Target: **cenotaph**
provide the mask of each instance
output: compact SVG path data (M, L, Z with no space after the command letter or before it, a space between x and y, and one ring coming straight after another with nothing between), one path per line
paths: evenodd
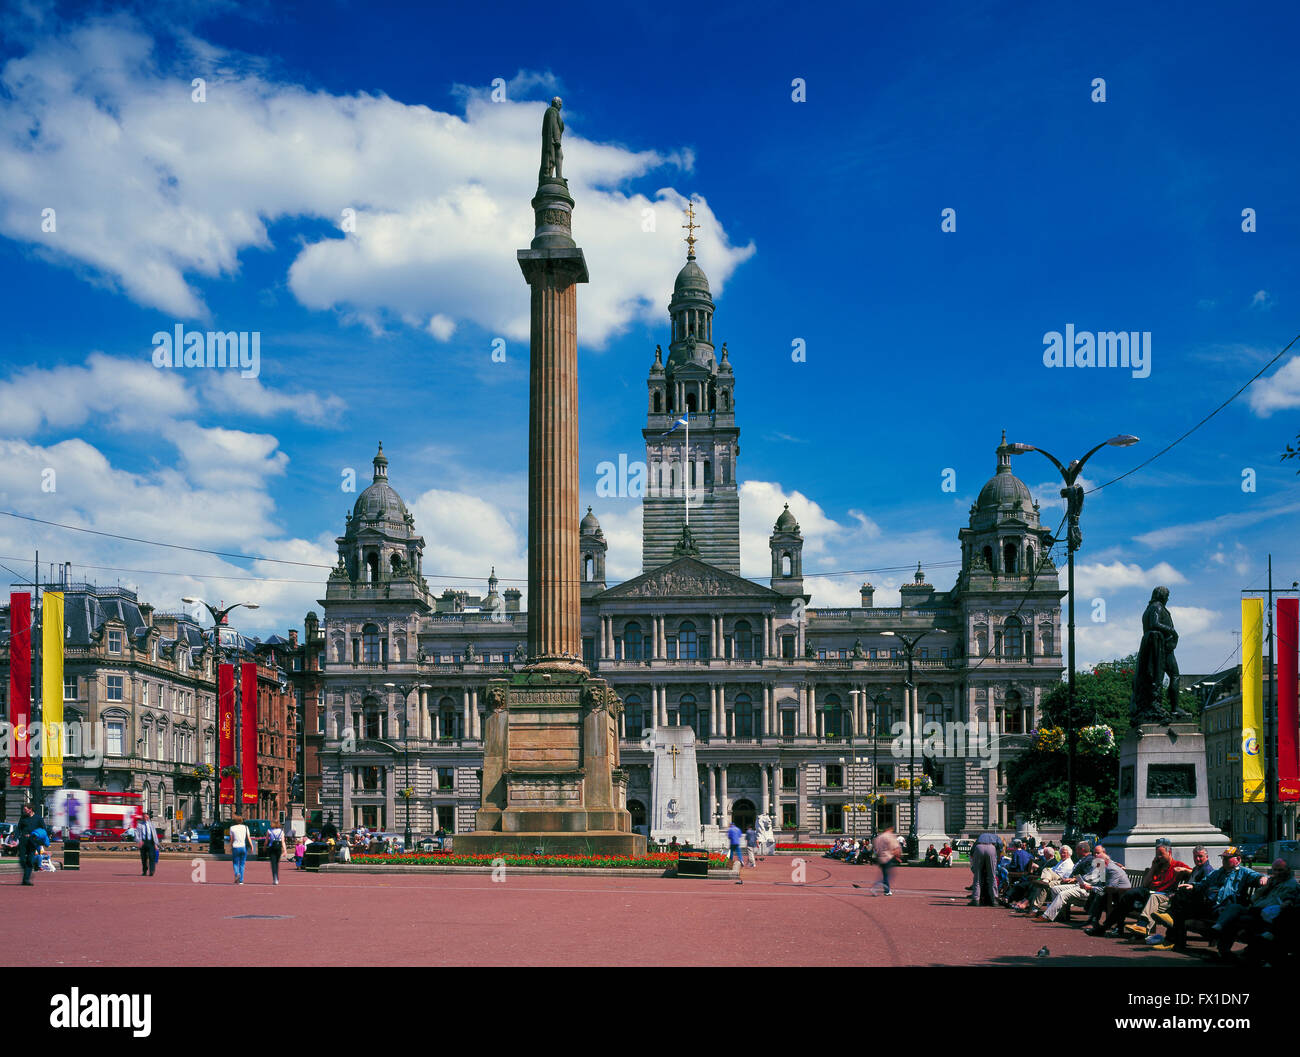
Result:
M652 811L649 837L652 843L669 842L675 837L678 843L700 846L702 838L698 769L696 761L694 729L689 726L661 726L650 732L648 739L653 756L652 775Z

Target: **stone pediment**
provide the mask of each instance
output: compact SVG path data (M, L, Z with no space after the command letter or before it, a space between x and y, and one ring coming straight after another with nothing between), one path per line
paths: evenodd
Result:
M703 598L742 598L758 600L780 600L783 596L768 588L691 557L682 557L602 592L595 597L597 602L650 598L696 599Z

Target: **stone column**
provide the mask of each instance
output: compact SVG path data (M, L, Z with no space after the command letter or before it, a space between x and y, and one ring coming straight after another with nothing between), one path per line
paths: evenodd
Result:
M850 733L858 736L861 732L861 727L859 721L860 696L857 688L852 688L849 692L851 703L851 720L852 724Z
M481 724L481 719L478 704L478 691L475 689L471 691L471 715L473 722L473 728L472 737L475 739L481 739L482 735Z
M466 688L463 692L463 721L462 738L465 739L472 737L471 703L470 690Z
M537 230L529 249L518 251L518 260L531 292L530 335L529 498L528 543L528 629L530 669L585 672L581 657L578 464L577 309L576 284L589 281L584 255L571 238L571 213L574 203L564 179L548 178L541 181L533 201Z
M769 779L768 766L760 767L761 777L761 814L770 814Z
M708 767L708 788L709 816L707 824L712 825L716 818L718 809L717 798L717 766L709 764Z
M798 688L798 705L796 727L796 734L807 734L807 699L808 693L806 684L801 684Z
M433 740L437 740L442 736L441 729L441 720L439 711L435 708L431 713L431 717L433 736Z
M776 765L770 765L772 774L771 789L771 811L775 833L779 835L781 823L781 805L780 768Z
M727 773L727 764L719 764L720 780L720 789L721 809L724 822L729 824L730 806L728 798Z
M808 710L807 723L807 728L809 733L815 735L819 733L817 720L816 685L809 685L807 696L807 706Z

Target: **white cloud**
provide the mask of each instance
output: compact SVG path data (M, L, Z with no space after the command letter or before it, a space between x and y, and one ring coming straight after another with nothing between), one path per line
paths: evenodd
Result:
M1165 548L1190 540L1211 540L1275 517L1296 513L1300 510L1300 503L1290 503L1240 513L1221 515L1212 519L1169 526L1151 531L1134 537L1135 542L1155 548Z
M453 326L469 322L519 340L528 334L528 298L514 253L529 244L543 102L491 102L485 92L467 91L464 117L369 94L341 96L275 80L254 60L182 34L174 48L162 48L128 16L85 23L61 36L45 36L26 54L8 61L0 78L0 231L60 263L82 265L138 302L184 319L207 318L208 311L194 280L234 277L245 249L271 247L269 225L284 219L310 218L340 225L344 209L355 209L355 233L308 237L289 270L288 284L301 303L379 331L393 321L418 319L436 340L448 340ZM668 186L651 197L622 190L628 182L664 168L688 169L691 157L585 140L581 108L566 108L565 169L575 201L574 233L599 281L583 289L579 339L597 346L638 319L659 320L663 290L683 260L678 216L685 199ZM696 200L702 228L698 253L717 293L754 246L733 247L705 200ZM512 82L515 90L547 88L550 76L521 73ZM206 102L192 102L188 85L196 74L207 78ZM57 231L40 232L41 210L57 208Z
M1080 564L1076 566L1076 586L1080 595L1089 597L1134 588L1144 589L1148 592L1158 585L1181 584L1187 582L1185 577L1167 562L1160 562L1145 571L1138 563L1125 563L1117 560L1111 563Z
M1261 289L1256 292L1252 297L1250 307L1260 309L1270 309L1273 305L1274 301L1268 291Z
M1249 391L1249 407L1257 415L1265 419L1276 411L1300 408L1300 356L1293 356L1271 375L1257 380Z

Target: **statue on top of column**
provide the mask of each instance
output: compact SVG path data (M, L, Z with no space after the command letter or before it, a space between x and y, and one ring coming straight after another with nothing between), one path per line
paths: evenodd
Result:
M555 179L562 180L562 167L563 153L561 147L561 138L564 131L564 122L561 116L562 99L557 96L552 99L543 119L541 163L539 175L539 184L552 176L552 170Z

